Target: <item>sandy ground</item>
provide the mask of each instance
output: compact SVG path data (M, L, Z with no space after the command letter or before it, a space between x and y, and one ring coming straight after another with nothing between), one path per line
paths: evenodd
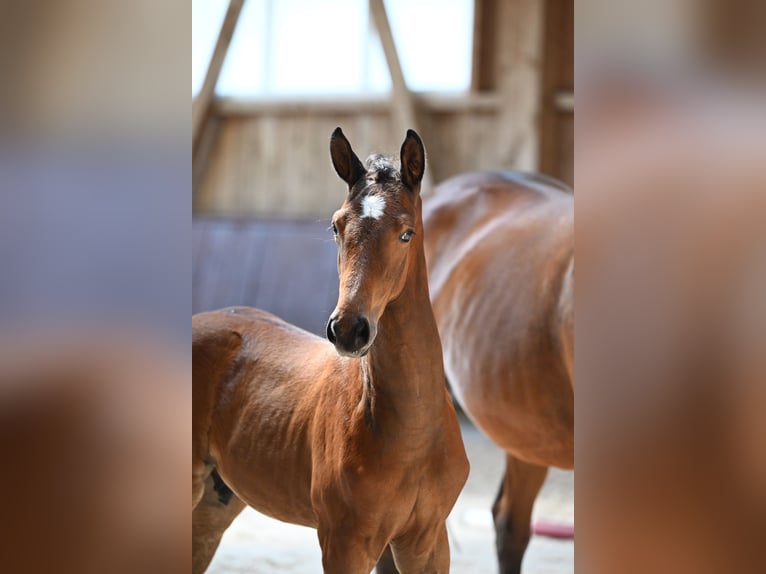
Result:
M468 422L461 421L466 449L471 463L471 474L448 520L452 560L451 573L470 574L497 573L494 545L494 533L490 508L500 483L504 462L504 454ZM276 521L247 508L232 524L224 535L220 546L208 570L209 574L255 573L260 574L321 574L321 557L315 530ZM532 518L572 524L574 518L573 487L574 473L551 469L534 509ZM560 574L573 572L574 542L533 536L524 559L523 574Z

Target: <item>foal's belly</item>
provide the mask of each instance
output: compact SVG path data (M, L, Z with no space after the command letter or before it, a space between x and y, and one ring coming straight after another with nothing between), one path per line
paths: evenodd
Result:
M310 498L311 479L310 456L299 444L287 444L273 436L274 429L263 429L253 426L242 439L233 438L228 447L228 452L213 453L217 460L217 468L220 475L240 499L260 512L281 521L307 526L315 527L315 517Z
M291 488L287 483L291 481L292 477L286 476L280 482L264 479L252 479L248 482L236 483L244 485L235 493L247 504L263 514L284 522L311 527L316 527L316 520L310 501L308 488Z
M311 361L320 361L322 345L317 345L311 340L284 337L281 341L278 333L267 336L253 337L247 340L250 351L236 373L223 387L212 425L211 451L220 475L238 497L258 511L282 521L308 526L317 526L311 501L312 457L310 432L315 408L316 386ZM276 354L260 351L260 340L272 341L296 356L288 358L288 369L276 358Z

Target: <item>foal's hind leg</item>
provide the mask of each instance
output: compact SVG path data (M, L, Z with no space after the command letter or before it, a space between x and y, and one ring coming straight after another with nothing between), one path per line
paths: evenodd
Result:
M206 479L204 492L201 499L193 511L192 522L192 574L202 574L207 568L214 555L223 534L233 520L246 506L222 481L214 469L211 475Z
M496 533L496 543L500 574L519 574L521 570L521 562L530 538L530 524L533 505L547 474L547 468L527 463L509 455L506 455L506 471L498 495L492 508Z

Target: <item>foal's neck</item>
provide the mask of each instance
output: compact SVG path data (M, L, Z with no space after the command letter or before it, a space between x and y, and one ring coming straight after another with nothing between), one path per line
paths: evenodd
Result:
M440 418L444 408L445 384L441 344L429 297L424 253L422 243L411 246L416 249L405 286L401 294L388 305L380 320L378 335L368 355L362 359L361 364L365 388L364 399L373 424L395 420L397 426L405 427L410 430L420 428L427 431L433 428L433 421Z

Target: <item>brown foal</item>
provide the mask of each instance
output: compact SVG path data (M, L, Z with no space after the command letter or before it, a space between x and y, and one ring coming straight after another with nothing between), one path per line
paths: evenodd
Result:
M226 528L246 504L279 520L317 528L325 573L369 573L389 543L401 573L448 572L450 559L445 521L467 478L468 466L457 418L445 388L441 345L429 298L421 216L420 183L425 169L425 151L419 136L410 130L401 148L399 170L390 159L374 155L363 166L339 127L331 136L331 158L338 175L349 185L346 200L333 217L332 227L338 247L339 301L326 326L329 343L265 312L248 308L233 308L193 315L193 570L205 571Z

